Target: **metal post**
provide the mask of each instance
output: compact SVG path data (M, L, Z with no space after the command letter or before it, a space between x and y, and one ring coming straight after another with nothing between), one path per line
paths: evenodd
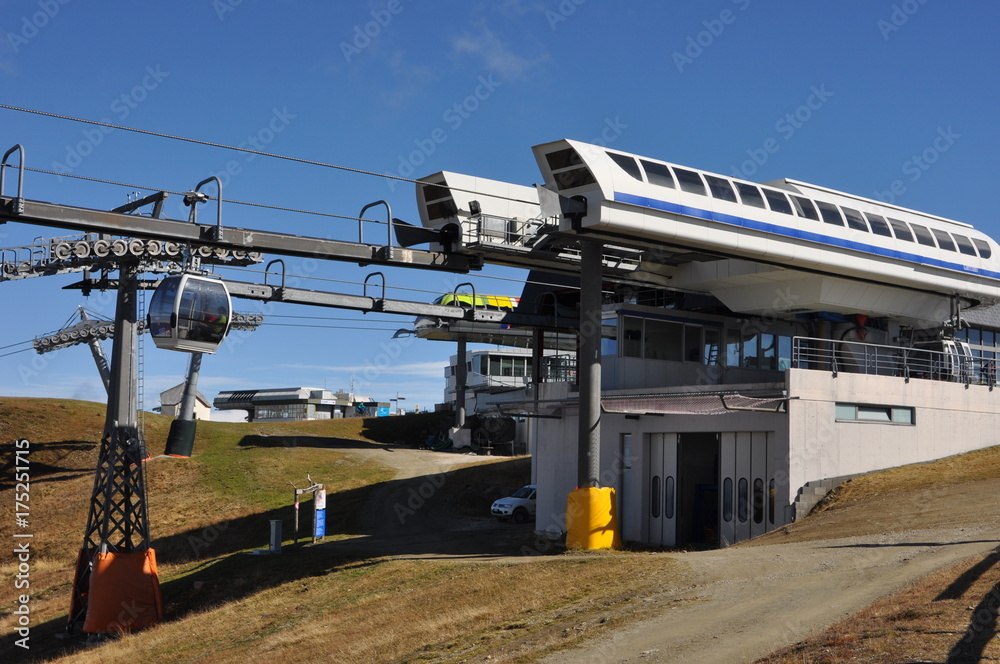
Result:
M193 352L189 364L189 370L182 398L181 407L177 419L194 421L194 409L197 393L197 386L202 358L203 353Z
M581 240L581 254L580 337L578 365L579 395L578 487L599 487L600 465L600 403L601 381L600 346L601 335L602 245L597 241Z
M90 348L106 391L110 393L110 372L108 360L103 348L98 338L92 335L87 342ZM90 319L81 305L79 309L81 320L85 321Z
M456 406L455 427L460 429L465 426L466 420L466 392L467 374L466 365L467 361L466 340L463 335L458 339L457 346L456 389Z

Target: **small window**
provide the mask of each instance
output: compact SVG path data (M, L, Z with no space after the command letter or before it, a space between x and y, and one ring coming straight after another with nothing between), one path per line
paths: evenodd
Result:
M660 488L661 481L659 476L654 476L651 481L650 497L651 515L654 518L659 518L660 516L661 501Z
M673 177L669 169L666 165L645 160L640 160L650 184L669 187L676 189Z
M792 195L791 198L793 204L799 216L814 220L819 221L819 215L812 201L804 197Z
M868 226L858 211L846 207L842 208L847 220L848 226L853 229L866 232L870 232Z
M665 501L664 508L664 517L671 520L674 516L674 476L667 476L665 481L664 492L664 497Z
M918 243L922 245L933 247L937 246L928 228L918 224L910 224Z
M609 157L630 176L637 180L642 181L642 175L636 160L630 156L607 152Z
M586 168L579 168L552 174L559 190L565 190L597 183L590 171Z
M762 524L764 517L764 484L762 478L755 478L754 483L753 508L753 521L757 524Z
M882 217L878 215L870 213L865 214L873 233L877 235L888 237L892 237L892 233L886 220Z
M705 177L713 197L735 203L738 202L736 195L729 181L722 178L706 175Z
M975 248L969 238L958 234L953 234L953 236L960 252L960 253L972 256L977 256Z
M824 222L835 225L842 226L844 225L844 221L839 209L835 206L824 202L818 202L817 204L820 210Z
M903 407L859 404L837 403L835 407L835 417L837 421L851 421L871 423L886 423L910 425L914 425L914 409L910 407Z
M733 517L733 480L730 478L725 478L723 488L723 503L722 507L723 519L726 522L731 522Z
M738 494L737 515L740 522L744 523L748 520L749 512L748 479L744 478L740 478L738 486Z
M551 170L559 170L573 166L581 165L583 163L578 153L572 148L565 148L561 150L546 154L546 159Z
M759 189L755 186L736 182L736 186L743 204L765 209L767 209Z
M991 248L988 242L977 238L972 238L971 240L974 244L978 251L981 258L986 259L991 258Z
M887 220L894 232L897 239L909 242L913 242L914 241L912 233L906 223L896 219L888 218Z
M704 184L699 173L675 167L674 170L682 191L703 195L707 195Z
M931 229L938 242L939 248L950 251L957 251L952 237L947 232L937 229Z
M787 197L783 193L764 189L763 192L770 206L770 210L791 215L793 214L792 208L788 201Z

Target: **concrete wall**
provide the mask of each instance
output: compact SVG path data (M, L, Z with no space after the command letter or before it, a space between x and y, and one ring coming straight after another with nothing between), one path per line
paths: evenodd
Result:
M840 373L835 379L830 372L790 369L788 373L790 442L789 457L789 481L794 490L808 481L887 468L911 463L927 461L986 447L1000 443L1000 389L991 390L983 385L912 379L908 383L902 378ZM836 402L915 407L915 424L911 426L898 424L836 421L835 406Z

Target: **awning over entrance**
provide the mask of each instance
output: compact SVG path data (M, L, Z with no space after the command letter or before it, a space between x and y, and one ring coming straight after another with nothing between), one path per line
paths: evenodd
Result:
M602 411L608 413L641 414L674 414L719 415L741 411L780 412L788 400L784 392L764 394L746 394L730 392L719 392L709 393L701 393L639 395L626 395L601 398Z

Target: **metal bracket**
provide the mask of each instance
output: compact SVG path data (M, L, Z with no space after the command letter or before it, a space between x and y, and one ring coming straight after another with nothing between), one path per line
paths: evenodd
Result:
M0 163L0 196L3 196L5 182L6 168L9 164L7 162L8 157L17 150L19 157L18 167L19 173L18 178L17 197L11 201L8 210L10 213L19 215L24 213L24 199L23 192L25 152L22 144L17 144L7 150ZM6 222L0 221L1 224Z
M223 236L222 225L222 214L223 186L220 179L216 176L210 176L197 184L194 190L190 191L184 198L184 203L191 206L191 213L189 219L192 223L197 223L196 216L197 204L201 202L206 202L209 197L200 191L201 187L206 184L213 181L216 183L218 192L217 205L217 221L214 236L210 238L216 240L221 240Z
M386 284L385 275L381 272L374 272L366 275L363 285L363 297L368 297L367 292L367 288L369 284L369 279L373 276L377 276L381 277L381 286L382 290L381 297L378 301L378 305L373 302L373 310L380 310L385 299ZM375 300L374 296L372 299Z
M393 230L393 219L390 205L384 200L378 200L363 207L359 215L359 242L363 244L363 221L364 213L371 208L382 205L387 209L387 225L388 235L386 249L384 258L387 260L392 260L393 254L393 246L392 242Z
M283 259L274 259L266 265L264 273L264 285L268 287L268 275L271 266L276 263L280 263L282 269L281 276L281 284L280 289L284 291L286 276L286 265Z

